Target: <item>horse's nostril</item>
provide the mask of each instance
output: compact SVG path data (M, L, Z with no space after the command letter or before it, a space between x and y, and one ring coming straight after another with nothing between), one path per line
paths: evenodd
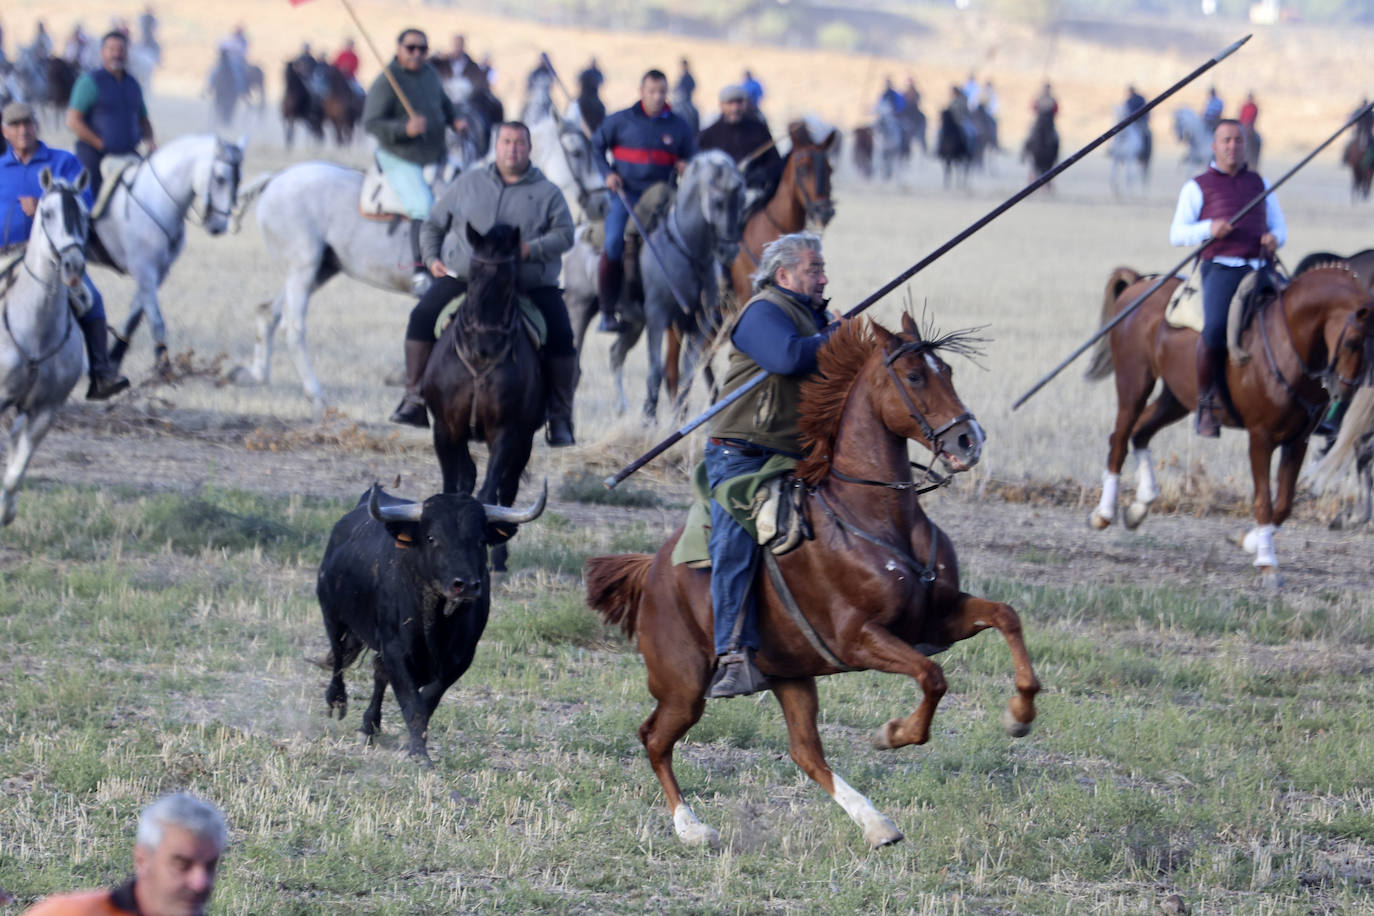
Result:
M461 578L454 578L451 584L452 592L457 593L462 592L467 583Z

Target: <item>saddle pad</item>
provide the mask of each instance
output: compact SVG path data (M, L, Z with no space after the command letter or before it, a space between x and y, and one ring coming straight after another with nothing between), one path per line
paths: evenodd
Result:
M542 348L547 343L547 326L543 315L529 298L523 295L517 298L523 325L532 342L538 348ZM466 292L452 299L440 313L435 325L435 340L439 338L465 300Z
M138 154L107 155L100 161L100 169L102 185L98 196L91 211L91 220L99 219L106 210L114 192L118 187L123 176L128 170L135 167L143 161Z
M671 554L672 564L701 568L710 566L709 541L711 527L709 501L714 498L762 547L768 545L778 533L777 515L783 501L779 496L779 486L784 476L796 467L797 460L783 455L774 454L758 471L725 480L709 493L705 461L697 463L693 473L694 500L689 508L683 532ZM764 513L771 513L771 517L765 520Z
M1201 333L1204 323L1200 277L1196 269L1178 286L1165 309L1165 320L1172 327L1188 329Z

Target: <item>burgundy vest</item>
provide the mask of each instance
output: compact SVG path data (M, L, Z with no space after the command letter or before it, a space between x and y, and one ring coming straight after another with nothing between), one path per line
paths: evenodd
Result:
M1264 180L1255 172L1244 166L1235 176L1229 176L1211 167L1194 179L1202 190L1203 203L1198 220L1229 219L1251 200L1264 192ZM1259 204L1246 214L1227 237L1213 242L1204 249L1201 256L1204 261L1223 256L1236 257L1249 260L1262 257L1260 239L1268 231L1265 205Z

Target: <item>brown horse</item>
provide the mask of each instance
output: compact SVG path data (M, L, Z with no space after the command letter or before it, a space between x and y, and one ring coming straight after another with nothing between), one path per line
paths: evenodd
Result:
M926 339L907 315L900 336L860 319L845 322L819 351L819 372L803 385L801 419L806 455L795 475L810 486L808 508L815 538L776 560L790 593L784 598L762 572L756 585L762 646L756 658L784 712L792 759L843 807L875 848L902 839L902 833L864 797L828 768L817 730L817 676L865 668L908 675L918 682L924 697L912 715L887 721L874 735L874 746L886 749L927 742L935 709L946 689L943 671L929 656L988 627L1000 629L1011 648L1016 690L1002 721L1013 737L1026 734L1035 715L1034 698L1040 687L1024 644L1019 617L1010 606L963 593L953 544L925 514L917 498L926 477L913 481L906 440L925 444L949 471L963 471L978 461L985 434L957 396L941 350L969 354L975 341L964 332ZM717 832L697 819L685 801L672 769L673 747L702 715L714 660L709 571L672 564L671 555L682 529L655 553L591 558L586 567L588 604L636 639L657 705L638 733L661 784L680 840L693 845L719 843Z
M835 129L818 142L811 137L805 122L796 120L789 127L792 144L777 188L766 204L749 215L742 232L739 253L730 266L730 284L734 297L733 302L723 303L722 312L728 313L748 302L752 285L751 276L766 245L782 235L812 227L822 230L834 216L834 205L830 198L831 182L830 152L839 141L839 133ZM677 399L680 379L680 337L674 325L669 330L665 359L665 383L671 399ZM708 360L703 362L704 371L709 371Z
M1281 586L1273 544L1274 533L1290 514L1297 479L1311 432L1332 396L1345 398L1374 371L1374 305L1365 284L1343 263L1303 271L1280 296L1263 307L1241 340L1251 358L1244 366L1228 363L1227 384L1240 421L1228 416L1223 424L1247 430L1254 491L1253 512L1256 525L1245 537L1244 547L1253 554L1265 585ZM1195 331L1170 327L1164 321L1164 309L1179 280L1173 277L1099 342L1086 377L1097 380L1115 372L1118 406L1099 506L1088 516L1092 528L1103 529L1114 521L1120 473L1129 447L1136 452L1139 478L1134 500L1123 517L1131 530L1142 522L1158 494L1148 445L1155 432L1194 411L1197 397L1196 355L1199 335ZM1117 268L1108 280L1101 317L1104 323L1142 292L1151 280L1128 268ZM1280 449L1277 501L1270 494L1270 466L1274 449ZM1165 383L1162 392L1147 408L1146 403L1159 378Z
M1368 154L1372 140L1369 134L1358 131L1347 144L1342 155L1342 162L1352 170L1351 203L1358 199L1368 200L1371 190L1371 182L1374 182L1374 161Z

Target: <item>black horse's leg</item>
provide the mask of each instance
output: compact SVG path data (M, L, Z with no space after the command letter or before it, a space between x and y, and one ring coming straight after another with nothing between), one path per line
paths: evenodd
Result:
M442 493L472 493L475 486L476 468L469 451L466 435L455 435L442 415L435 418L433 433L434 444L442 475Z

